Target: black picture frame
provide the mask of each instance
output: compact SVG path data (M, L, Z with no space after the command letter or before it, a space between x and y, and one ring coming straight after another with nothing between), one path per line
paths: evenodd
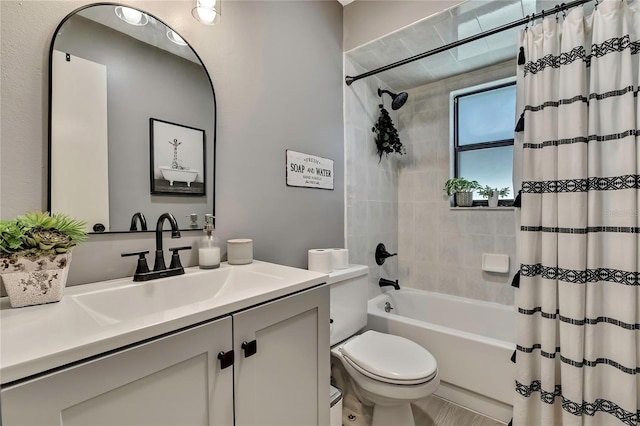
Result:
M206 196L206 136L204 130L180 124L154 118L150 118L150 193L154 195L201 196Z

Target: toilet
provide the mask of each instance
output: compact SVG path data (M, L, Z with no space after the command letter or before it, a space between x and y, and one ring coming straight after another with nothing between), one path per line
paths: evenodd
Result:
M330 273L327 281L330 286L330 338L332 362L339 362L347 373L362 403L373 407L372 426L415 426L410 403L428 396L436 390L439 384L439 380L436 360L426 349L414 342L402 337L370 330L357 334L367 325L368 277L368 267L363 265L349 265L347 269L336 270Z

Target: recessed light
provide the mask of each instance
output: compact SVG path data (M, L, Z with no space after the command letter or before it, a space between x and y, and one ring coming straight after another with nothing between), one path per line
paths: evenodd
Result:
M115 9L115 14L122 20L131 25L139 26L143 26L147 24L149 19L147 15L139 10L123 6L116 6Z

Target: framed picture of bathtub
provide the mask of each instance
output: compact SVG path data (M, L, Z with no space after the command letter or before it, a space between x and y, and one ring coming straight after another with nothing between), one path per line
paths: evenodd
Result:
M206 196L205 134L204 130L162 120L150 117L150 148L151 194L164 195Z

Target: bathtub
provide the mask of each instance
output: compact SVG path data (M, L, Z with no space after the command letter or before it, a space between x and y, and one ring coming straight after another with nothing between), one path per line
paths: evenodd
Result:
M173 186L174 181L182 182L186 182L188 187L190 187L190 184L195 181L198 176L199 171L191 169L173 169L168 166L160 166L159 168L164 179L170 182L170 186Z
M435 394L457 404L506 423L512 418L512 401L514 394L515 366L510 359L515 348L515 307L425 291L410 289L389 291L368 301L368 329L399 335L414 341L427 349L437 360L441 383ZM387 301L393 309L388 313L384 311Z

